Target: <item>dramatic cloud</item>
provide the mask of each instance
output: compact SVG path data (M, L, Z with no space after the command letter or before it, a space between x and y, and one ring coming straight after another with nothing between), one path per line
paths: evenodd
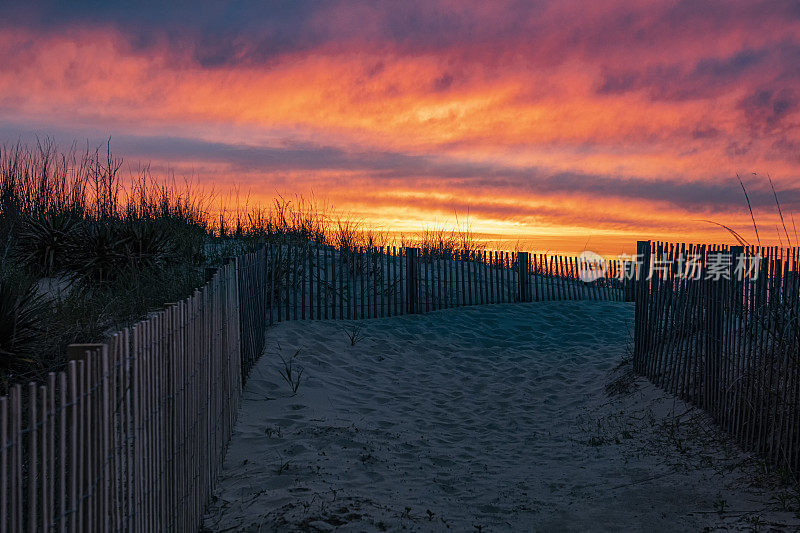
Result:
M303 1L189 3L41 2L5 6L0 24L0 134L7 143L41 134L100 143L107 136L129 161L151 161L154 169L173 169L221 186L236 184L263 200L276 193L315 193L378 224L408 227L427 221L447 221L454 211L469 211L475 230L513 238L564 236L567 248L578 246L578 235L595 234L598 242L618 243L622 237L727 238L699 219L713 218L747 232L749 220L736 174L742 174L763 224L774 225L774 202L763 175L772 175L788 213L800 204L800 8L795 1L630 2L418 0L365 2Z

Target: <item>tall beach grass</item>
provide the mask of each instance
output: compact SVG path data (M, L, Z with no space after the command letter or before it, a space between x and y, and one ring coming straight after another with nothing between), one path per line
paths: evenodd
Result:
M323 244L338 249L342 262L356 268L348 258L357 249L390 246L416 246L441 256L482 249L467 223L450 230L440 227L398 237L355 218L337 213L332 207L311 197L276 198L267 206L223 202L223 198L185 180L153 175L147 165L127 169L108 144L95 148L72 146L62 150L52 139L42 139L31 145L19 143L0 146L0 395L9 383L43 378L47 372L62 369L68 344L100 341L106 335L139 319L166 303L184 298L203 282L205 268L218 265L227 257L253 250L262 243Z

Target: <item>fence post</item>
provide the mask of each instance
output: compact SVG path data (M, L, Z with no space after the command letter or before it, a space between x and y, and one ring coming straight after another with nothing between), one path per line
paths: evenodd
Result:
M707 252L703 273L705 277L706 299L706 349L704 365L704 378L702 382L702 406L714 416L714 393L719 383L719 378L718 374L722 359L722 326L723 316L722 301L723 278L714 279L709 268L709 263L722 264L722 250L716 250Z
M739 366L739 357L741 341L739 335L741 328L739 320L742 316L743 306L743 277L744 270L737 269L737 265L744 265L745 255L745 246L730 246L730 254L729 279L726 283L727 289L725 296L728 308L724 326L726 329L725 334L728 339L722 376L723 382L721 396L722 404L721 408L722 422L728 430L732 429L734 421L734 412L736 411L734 385L737 379L735 373Z
M619 274L621 277L623 287L623 302L636 302L636 288L637 286L635 278L629 278L628 275L631 271L629 264L632 262L624 260L618 262L618 265L620 270ZM634 269L634 275L636 273Z
M731 312L737 317L742 307L741 297L740 294L742 290L743 282L743 277L744 270L737 270L737 265L744 265L745 257L745 250L744 246L731 246L730 251L731 257L730 272L731 288L732 294L729 295L733 306Z
M519 284L519 302L528 302L530 294L530 283L529 268L530 256L528 252L518 252L518 262Z
M418 310L419 278L418 263L419 248L406 248L406 271L407 277L406 312L409 314L416 314Z
M651 245L649 241L637 241L637 250L634 277L630 282L635 286L634 342L634 369L637 373L641 373L646 349L644 340L646 335L646 324L649 299L649 285L650 249Z

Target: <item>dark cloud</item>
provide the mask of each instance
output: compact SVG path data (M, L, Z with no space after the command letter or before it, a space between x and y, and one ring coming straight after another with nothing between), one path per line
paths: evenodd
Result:
M747 72L750 68L759 64L768 56L768 51L763 49L759 50L745 49L730 57L724 58L704 58L697 62L692 74L699 77L708 77L720 79L733 79Z
M653 100L677 101L715 97L730 91L736 91L742 83L749 84L755 76L761 83L767 79L791 79L797 72L797 66L791 58L794 52L800 53L800 46L790 47L784 43L779 46L772 46L759 49L743 49L728 57L705 57L698 60L692 65L674 64L658 64L637 68L623 68L605 67L596 90L600 94L620 94L633 91L643 91Z
M762 88L744 97L739 104L739 108L744 111L749 126L756 132L766 132L781 124L789 115L797 111L800 103L797 90L790 88L775 89L771 88Z
M316 171L324 170L329 175L338 171L347 176L353 173L389 187L415 187L423 183L432 183L444 189L486 190L512 197L522 192L530 196L544 195L592 197L599 200L612 198L665 204L690 212L731 212L743 207L743 196L734 175L711 176L702 181L688 181L683 177L654 179L582 172L552 172L536 166L521 167L492 162L472 162L447 157L391 151L347 149L333 146L288 141L269 147L210 142L184 137L161 137L112 134L111 141L115 154L124 156L131 163L150 160L203 167L207 163L225 166L225 174L236 175L246 184L246 176L260 176L278 173L307 174L314 182ZM0 142L35 142L35 136L54 135L56 141L68 146L77 135L89 139L88 147L102 146L112 132L74 129L55 131L51 128L40 131L9 123L0 125ZM753 176L746 182L753 206L760 209L772 209L774 202L767 181ZM778 188L782 204L789 210L800 210L800 188L784 185ZM727 150L732 157L746 155L753 144L730 142ZM780 151L796 150L798 145L793 138L784 137L773 148ZM758 96L756 100L761 107L774 109L775 94ZM698 124L695 133L700 137L716 135L714 128Z
M752 141L745 143L734 141L730 141L727 145L725 150L727 155L732 158L743 156L748 154L752 148Z
M712 126L699 124L692 130L691 135L693 139L711 139L719 137L721 133L720 130Z
M584 9L581 4L549 0L499 0L490 4L465 2L463 9L454 9L451 2L428 0L353 2L346 0L243 0L228 2L191 2L184 0L165 2L94 2L84 1L66 2L54 1L15 3L3 6L0 27L24 27L50 32L77 26L91 28L113 27L125 36L132 49L144 51L165 44L181 58L188 56L209 68L222 65L270 63L285 53L303 51L324 45L371 44L375 50L383 46L412 53L446 52L466 55L472 61L494 65L499 56L514 55L540 66L580 55L607 63L617 71L638 70L624 63L626 53L637 48L667 53L673 43L731 33L765 30L798 19L797 1L764 0L756 1L687 0L659 5L611 4ZM744 50L732 58L709 58L698 63L686 76L732 77L760 62L764 51ZM627 77L612 76L608 80L608 90Z
M597 89L598 94L620 94L639 89L641 85L642 74L631 70L623 71L611 71L607 70L603 73L601 81Z
M433 86L434 91L438 92L442 92L448 90L452 85L454 80L453 76L448 73L444 73L434 81Z
M166 44L180 59L188 54L201 65L209 67L242 63L267 62L286 52L304 50L321 44L327 37L324 32L308 27L314 16L335 3L327 0L274 0L267 2L248 0L229 2L193 2L177 0L168 2L59 2L17 3L4 10L0 26L27 27L35 30L54 31L78 27L91 29L107 27L114 28L124 36L132 50L147 52L153 47Z
M724 211L739 209L743 204L742 193L734 176L698 181L687 181L679 178L654 180L577 172L551 173L537 167L515 167L492 163L475 163L440 157L388 151L347 151L336 147L289 143L282 147L241 146L179 138L122 137L115 137L114 145L125 153L141 157L163 158L176 161L210 162L228 164L231 172L250 173L285 171L329 171L356 172L372 178L398 184L414 185L417 180L435 179L445 188L458 185L513 194L520 191L533 195L575 195L667 203L680 209L695 211ZM755 181L748 185L754 207L769 208L774 200L770 197L767 182ZM781 190L781 202L788 207L800 208L800 187Z

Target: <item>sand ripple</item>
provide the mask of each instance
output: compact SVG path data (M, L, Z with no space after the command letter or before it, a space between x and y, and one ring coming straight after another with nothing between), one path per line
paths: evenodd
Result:
M685 454L686 443L676 451L664 429L675 402L642 380L634 380L631 393L609 397L605 388L630 343L632 305L609 302L549 302L454 309L429 314L357 322L289 322L270 329L268 348L249 379L240 416L205 526L214 530L458 530L693 530L708 525L743 526L757 513L760 520L788 519L768 506L771 493L762 489L734 490L748 472L724 473ZM295 362L304 368L303 380L295 396L280 376L281 356L288 358L299 349ZM363 339L351 346L344 327L362 326ZM740 465L742 458L735 451L718 461ZM679 433L690 444L692 435Z

